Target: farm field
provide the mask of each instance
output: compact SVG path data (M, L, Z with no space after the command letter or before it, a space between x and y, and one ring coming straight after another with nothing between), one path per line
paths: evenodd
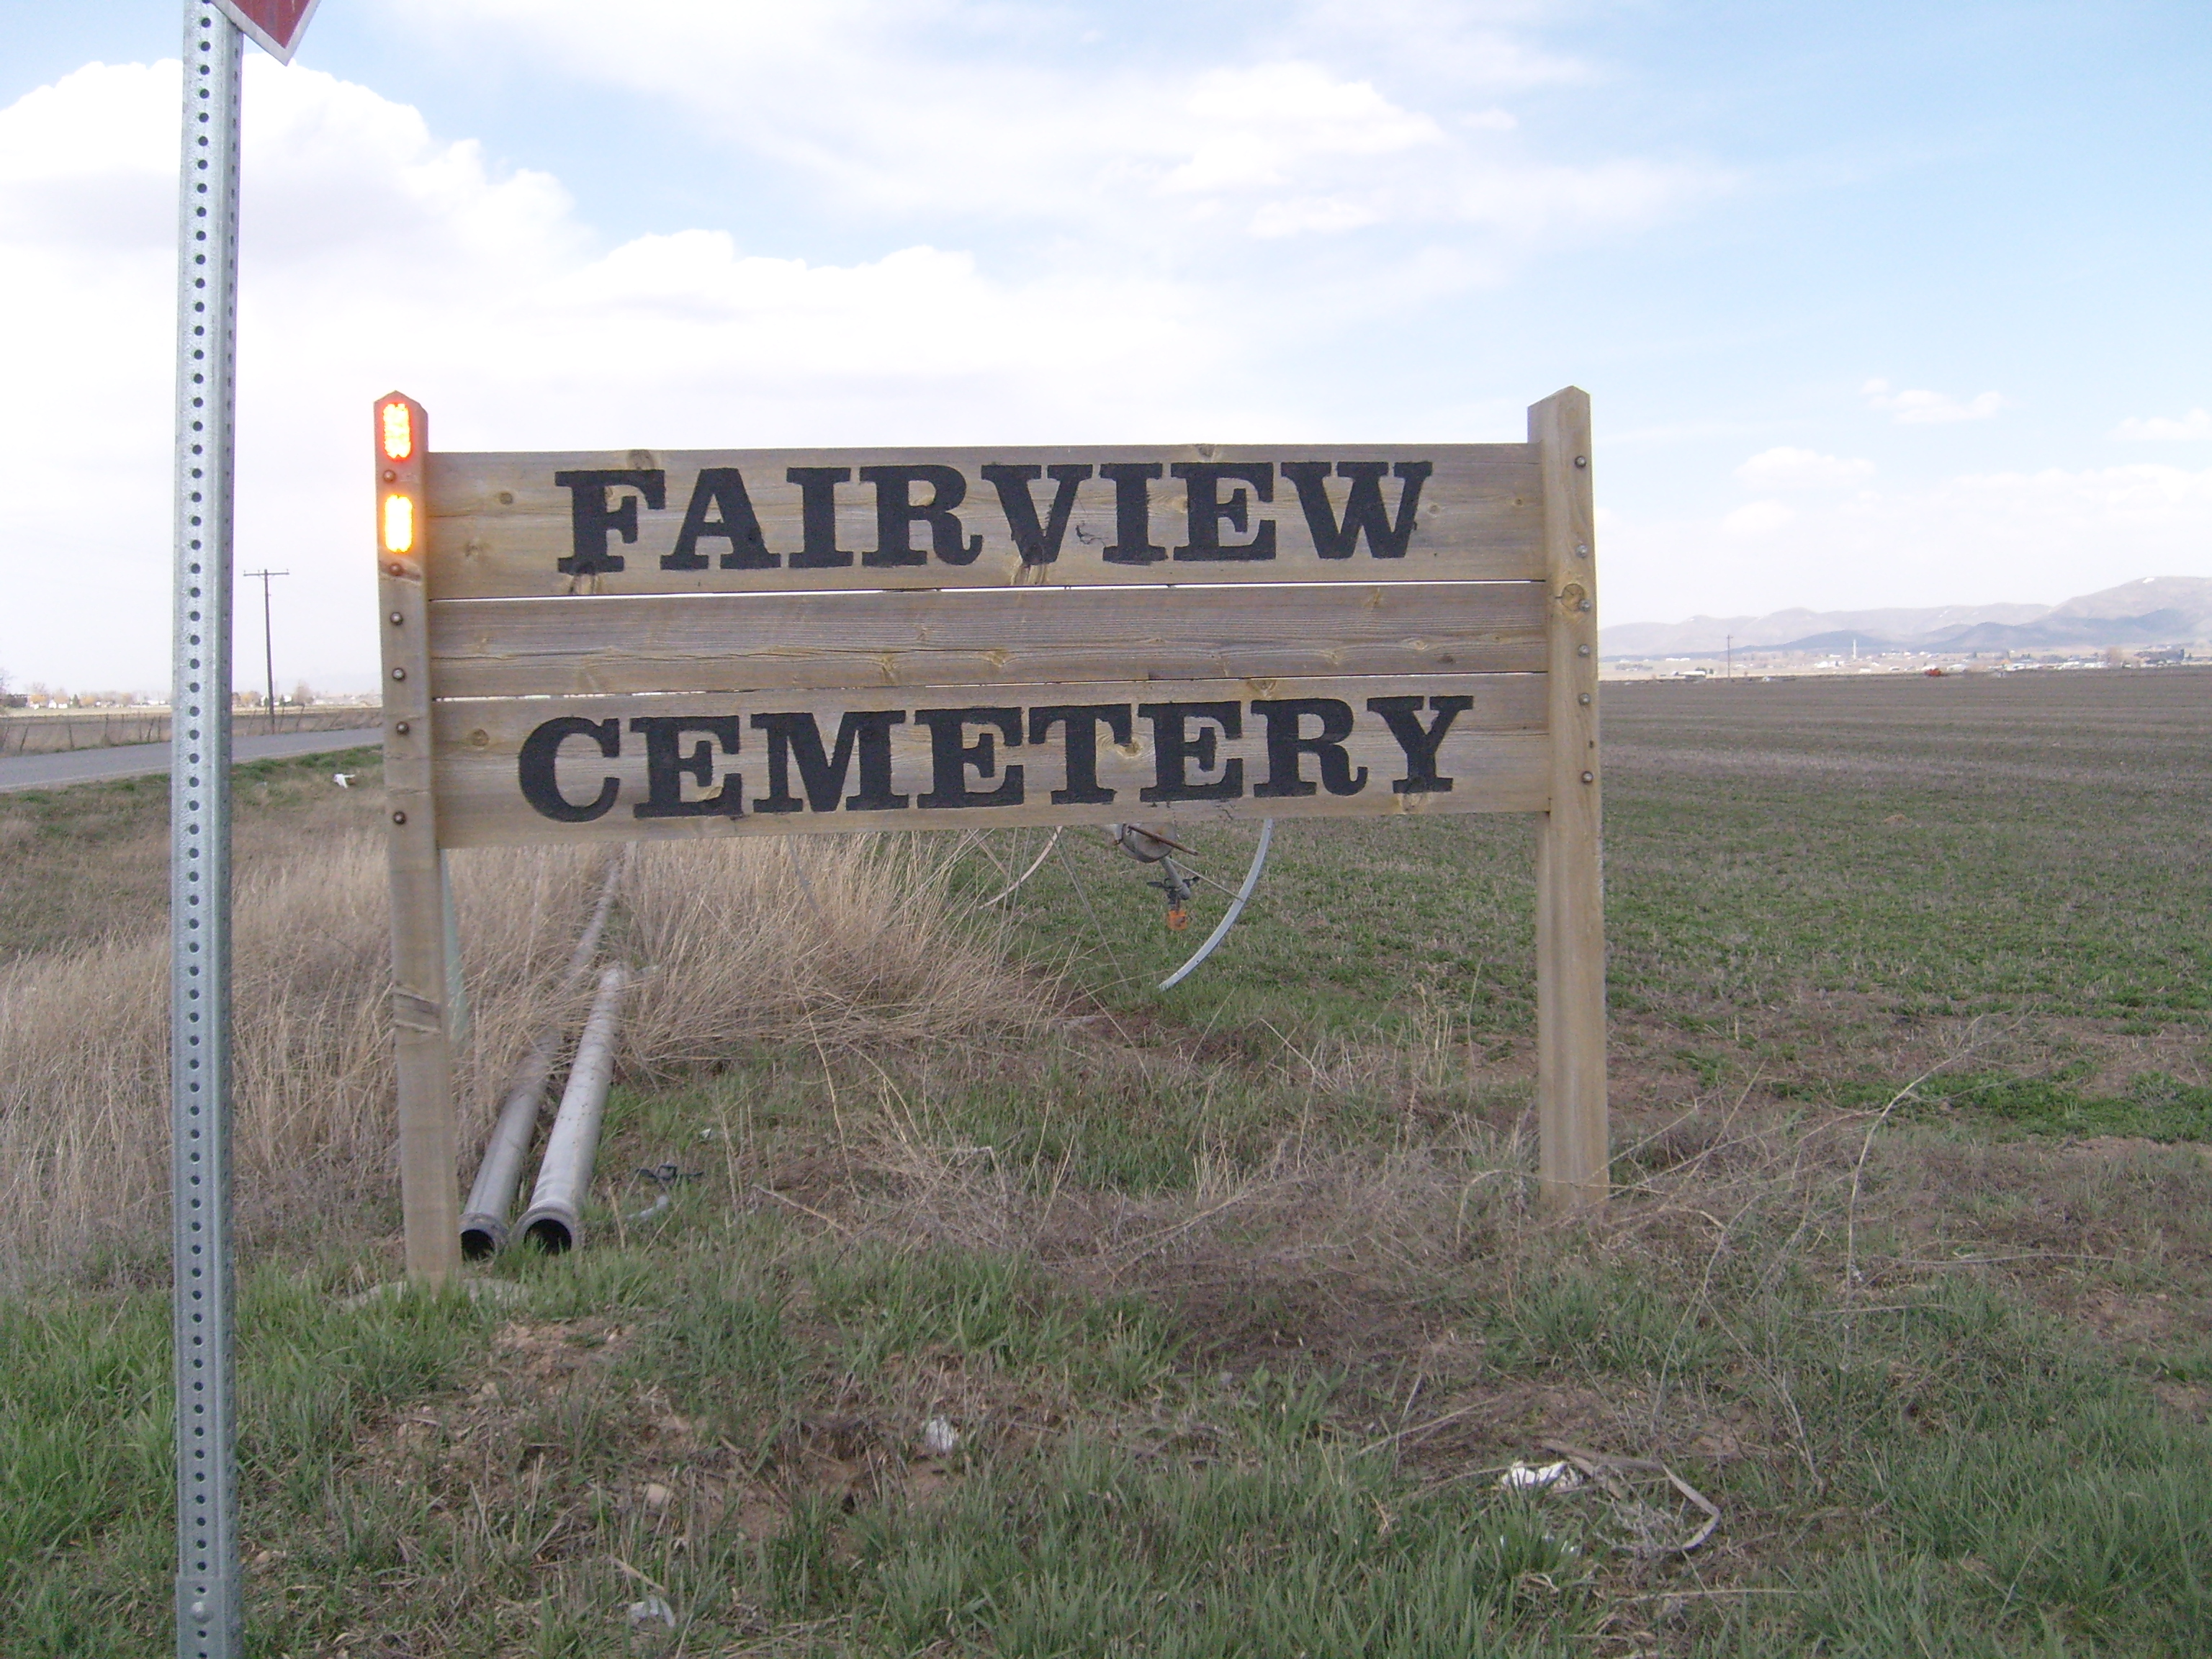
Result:
M633 870L617 950L653 973L639 993L585 1249L551 1261L509 1255L445 1298L376 1295L399 1261L374 1036L381 951L374 753L240 769L241 1010L273 1030L242 1079L244 1516L254 1650L270 1655L2198 1655L2212 1638L2212 673L2162 672L1607 686L1604 696L1616 1196L1601 1218L1564 1222L1534 1207L1532 824L1500 817L1285 826L1246 922L1186 986L1151 989L1194 941L1162 927L1163 897L1095 832L1070 832L1010 902L979 908L1027 858L1010 847L860 840L653 849ZM163 784L155 779L0 799L6 1290L0 1313L0 1607L11 1655L166 1652L169 1580L166 1258L158 1034ZM482 853L457 860L479 1018L471 1096L481 1115L589 902L592 861ZM1230 830L1191 839L1206 872L1234 884L1251 843ZM1500 1486L1516 1460L1569 1471L1551 1490Z

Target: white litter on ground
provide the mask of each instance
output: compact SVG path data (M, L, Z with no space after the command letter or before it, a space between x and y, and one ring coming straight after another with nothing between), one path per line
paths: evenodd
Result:
M1498 1486L1505 1490L1563 1492L1575 1490L1583 1483L1583 1476L1565 1461L1534 1466L1517 1460L1498 1478Z

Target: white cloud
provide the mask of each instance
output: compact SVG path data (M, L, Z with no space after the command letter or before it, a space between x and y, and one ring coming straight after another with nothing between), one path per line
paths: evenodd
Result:
M1947 394L1926 389L1911 389L1893 392L1886 380L1877 379L1868 380L1861 389L1870 408L1888 411L1898 424L1946 423L1985 419L2008 406L2008 400L1996 391L1986 391L1962 402Z
M2125 441L2212 441L2212 412L2198 407L2179 419L2161 416L2126 418L2110 434L2112 438Z
M1770 501L1756 501L1733 510L1721 520L1720 527L1724 534L1739 538L1752 539L1765 538L1787 526L1796 519L1796 512L1784 503Z
M1736 478L1753 489L1834 488L1864 483L1874 476L1876 468L1871 460L1828 455L1802 448L1778 446L1750 457L1735 470Z
M944 224L946 216L1068 237L1089 268L1193 258L1245 235L1269 239L1387 226L1455 228L1516 242L1638 228L1730 186L1721 168L1624 157L1566 163L1527 152L1510 110L1455 106L1474 88L1521 88L1585 77L1580 66L1511 45L1497 27L1469 32L1431 0L1395 0L1386 8L1436 52L1396 63L1405 79L1442 88L1435 109L1416 108L1373 76L1344 70L1346 43L1388 33L1370 6L1354 32L1329 3L1306 8L1260 40L1200 32L1186 55L1085 53L1051 10L1024 11L979 0L670 0L627 11L615 29L599 0L400 0L411 25L488 49L532 52L575 77L653 97L724 142L797 171L817 193L871 213ZM1436 72L1454 58L1467 70L1455 82Z
M1412 70L1463 86L1517 91L1539 88L1588 84L1606 79L1602 70L1585 60L1547 50L1511 32L1542 22L1552 8L1538 0L1474 4L1471 0L1304 0L1304 3L1285 5L1284 38L1334 58L1352 52L1381 53Z
M840 266L749 254L722 233L695 230L599 248L554 179L492 169L475 144L434 139L415 112L328 76L248 58L240 369L239 562L293 570L277 593L279 677L368 681L375 662L363 460L368 401L395 385L425 399L440 448L1112 439L1163 428L1232 438L1267 417L1219 394L1221 345L1183 288L1159 279L1050 276L1016 283L995 278L967 253L919 246ZM88 68L0 112L0 282L20 314L40 319L11 339L9 397L0 400L0 493L11 503L11 598L0 627L0 662L19 678L153 688L166 678L177 76L173 64Z
M2118 467L1961 474L1923 488L1886 492L1862 489L1824 501L1814 496L1789 520L1786 550L1763 539L1784 526L1778 502L1756 501L1719 519L1659 520L1627 514L1606 534L1607 610L1612 620L1677 620L1694 613L1757 614L1799 605L1822 610L1900 605L2059 600L2152 572L2212 576L2212 471L2138 464Z
M1165 190L1188 192L1285 185L1300 163L1322 157L1387 155L1441 143L1445 137L1431 118L1397 108L1366 82L1338 82L1313 64L1279 62L1245 69L1213 70L1200 76L1184 100L1187 111L1204 130L1190 158L1163 180Z

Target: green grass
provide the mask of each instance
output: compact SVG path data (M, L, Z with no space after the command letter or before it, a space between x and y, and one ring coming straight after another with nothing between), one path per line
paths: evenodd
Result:
M0 795L0 845L17 875L0 884L0 962L107 933L140 933L160 927L167 910L168 777L154 775ZM299 837L323 833L339 823L367 828L379 819L381 751L374 746L336 749L325 755L246 763L234 768L235 842L241 857L281 850ZM335 770L359 775L355 788L341 792L330 781Z
M839 1244L775 1215L724 1222L696 1215L688 1244L514 1265L524 1300L495 1316L460 1298L343 1304L326 1285L268 1273L246 1295L241 1452L258 1652L318 1650L354 1630L403 1652L622 1654L639 1573L684 1611L690 1651L721 1652L774 1630L794 1652L1056 1654L1565 1654L1691 1583L1658 1565L1634 1576L1620 1512L1590 1494L1530 1498L1448 1473L1368 1425L1358 1384L1304 1365L1224 1372L1197 1359L1206 1339L1138 1301L1074 1292L1008 1256ZM1679 1464L1747 1533L1808 1511L1861 1524L1799 1535L1761 1587L1789 1595L1692 1601L1679 1651L2194 1654L2212 1638L2212 1437L2161 1416L2128 1370L2058 1323L1970 1282L1942 1286L1903 1310L1854 1314L1812 1274L1773 1279L1752 1260L1692 1295L1567 1249L1503 1294L1486 1270L1437 1285L1438 1310L1482 1328L1489 1379L1638 1392L1660 1369L1765 1413L1785 1394L1796 1426L1780 1455L1727 1466ZM4 1384L10 1653L156 1652L167 1578L162 1309L143 1296L97 1308L9 1311ZM578 1370L540 1388L489 1341L503 1317L548 1332ZM940 1409L961 1424L963 1445L939 1459L913 1445L923 1415ZM638 1501L647 1474L674 1485L665 1510Z
M1195 941L1166 933L1141 871L1079 831L1012 909L1012 947L1072 980L1029 1042L860 1056L764 1047L665 1088L617 1090L585 1249L564 1259L503 1258L484 1279L507 1300L349 1300L392 1263L389 1240L303 1269L273 1260L247 1272L240 1395L252 1652L619 1656L654 1650L623 1609L661 1596L683 1626L659 1650L697 1655L1338 1656L2197 1656L2212 1648L2212 1170L2187 1142L2209 1140L2208 732L2202 680L2162 676L1608 691L1608 854L1620 1194L1603 1224L1555 1228L1528 1209L1532 833L1522 822L1433 819L1284 831L1261 902L1212 968L1165 999L1144 988ZM12 1655L155 1654L168 1649L167 1307L147 1292L91 1291L0 1304L0 1622ZM1571 1493L1502 1491L1498 1469L1551 1442L1628 1461ZM332 809L306 770L268 776L270 833ZM1722 1511L1696 1554L1670 1553L1700 1516L1658 1462ZM1206 833L1207 868L1242 872L1249 836ZM674 1164L672 1206L633 1221L657 1187L633 1171ZM957 1431L950 1452L921 1443L933 1419ZM51 821L98 819L86 791Z
M6 1606L10 1654L119 1654L154 1650L168 1613L174 1568L169 1510L174 1480L167 1297L140 1292L67 1303L0 1302L0 1606ZM255 1274L240 1297L239 1467L248 1516L316 1515L349 1484L356 1439L374 1416L452 1383L462 1358L480 1343L484 1321L465 1297L387 1297L359 1310L345 1306L334 1275L272 1267ZM358 1568L375 1569L375 1547L359 1538L325 1562L333 1593ZM248 1522L249 1532L265 1540L291 1528Z

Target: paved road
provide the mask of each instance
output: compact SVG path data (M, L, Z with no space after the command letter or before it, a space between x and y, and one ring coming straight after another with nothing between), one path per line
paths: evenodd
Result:
M62 787L76 783L167 773L170 763L170 744L161 743L0 757L0 793ZM381 727L353 730L283 733L237 738L233 757L238 761L295 757L380 743Z

